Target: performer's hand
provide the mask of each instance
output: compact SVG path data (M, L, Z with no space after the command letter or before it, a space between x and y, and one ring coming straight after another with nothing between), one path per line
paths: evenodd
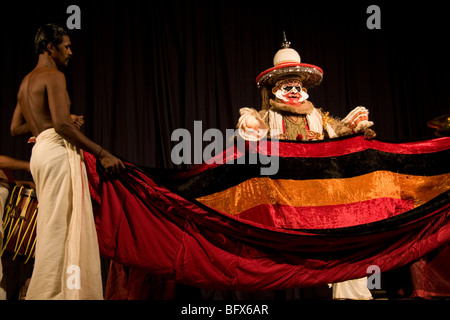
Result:
M252 117L248 117L244 122L244 126L248 129L253 129L251 130L259 131L260 127L261 127L260 122L256 118Z
M368 118L369 111L364 107L360 106L352 110L342 121L346 126L353 130L353 132L358 132L366 130L368 128L373 125L373 122L369 121Z
M102 149L101 153L98 157L103 167L108 174L117 174L121 172L121 171L125 169L125 166L121 160L114 156L106 150Z
M367 128L369 129L364 130L364 138L368 140L371 140L375 138L376 136L376 134L374 130Z
M241 115L239 119L238 124L239 133L242 138L246 140L255 141L261 140L266 135L268 131L264 122L259 116L255 109L247 108L241 108L240 113Z
M77 115L71 114L71 118L73 122L73 123L79 130L81 127L84 123L84 116L82 115Z

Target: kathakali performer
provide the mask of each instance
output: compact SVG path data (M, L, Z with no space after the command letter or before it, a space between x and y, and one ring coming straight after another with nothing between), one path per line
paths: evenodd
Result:
M241 108L239 121L237 126L240 136L246 140L256 141L265 138L269 138L285 140L308 141L328 139L363 132L366 139L373 139L376 135L373 130L368 128L374 124L368 118L369 111L364 106L359 106L354 109L342 120L330 116L329 113L317 108L308 100L309 96L306 90L321 84L323 77L323 71L318 66L302 63L300 56L296 50L290 48L290 44L285 37L282 47L276 54L273 61L275 66L259 74L256 80L258 86L261 90L262 100L262 107L260 111L250 108ZM367 277L332 284L332 293L333 299L348 299L363 300L372 298L371 292L367 287Z
M241 108L239 121L237 126L242 137L247 140L259 140L265 137L291 140L306 141L328 139L363 132L366 138L375 138L375 132L369 128L374 124L368 118L369 111L363 105L354 109L342 120L329 116L329 113L315 107L308 99L307 89L313 88L321 83L323 78L323 73L322 69L314 65L302 63L299 53L290 47L290 43L285 39L281 48L274 57L274 67L267 69L259 75L256 80L262 95L262 107L260 111L250 108Z

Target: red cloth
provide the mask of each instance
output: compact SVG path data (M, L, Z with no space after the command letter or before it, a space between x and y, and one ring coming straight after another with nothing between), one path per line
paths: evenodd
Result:
M450 253L450 245L446 245L426 255L411 265L410 270L412 289L412 293L410 298L423 298L446 297L450 297L450 279L449 275Z
M175 298L175 287L176 285L174 281L167 281L166 279L149 274L149 273L138 268L128 268L111 260L107 281L105 288L105 300L170 300Z
M450 242L450 193L446 192L418 208L384 220L362 224L353 227L317 230L289 230L247 221L214 210L170 190L163 185L156 183L152 177L129 163L128 170L117 180L106 180L93 187L101 199L96 218L98 235L101 254L128 267L136 267L151 274L198 287L217 289L247 290L251 291L312 286L366 276L369 265L376 265L384 272L415 261ZM412 145L389 145L376 142L365 142L358 139L359 147L348 152L355 152L379 145L383 147L413 153L430 152L447 149L450 139L438 139ZM302 148L311 148L304 145L281 144L280 153L290 154L289 148L296 152ZM331 148L326 143L316 145L316 151L329 149L338 154L347 152ZM96 170L91 167L87 170L92 174ZM198 172L209 170L208 166L204 167ZM191 171L184 176L196 176Z
M149 185L146 189L152 198L145 205L118 182L103 183L102 194L102 209L97 221L100 248L103 255L125 265L138 267L151 273L196 286L219 289L252 290L280 289L321 284L365 276L369 265L378 265L383 272L416 260L446 243L450 240L449 205L432 211L420 220L400 225L396 229L372 234L347 237L317 235L294 231L283 231L272 228L261 228L217 213L213 215L206 211L147 181Z
M294 229L324 229L335 228L359 225L377 221L398 215L399 213L414 209L413 200L407 200L384 198L379 198L360 202L347 204L303 207L295 207L280 205L260 205L247 210L238 215L239 218L249 221L256 221L267 226L279 227L288 226ZM348 214L352 212L355 214Z

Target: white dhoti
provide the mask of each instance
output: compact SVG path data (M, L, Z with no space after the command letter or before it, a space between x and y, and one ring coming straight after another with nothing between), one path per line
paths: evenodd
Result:
M36 186L36 192L39 205L37 220L36 252L34 268L26 299L62 299L66 300L81 299L103 299L103 294L100 263L99 249L85 165L82 152L77 148L69 143L52 129L47 129L39 135L33 148L30 163L30 167Z
M332 295L333 299L341 299L362 300L372 300L372 295L370 291L367 286L367 277L362 277L364 278L354 279L332 284Z

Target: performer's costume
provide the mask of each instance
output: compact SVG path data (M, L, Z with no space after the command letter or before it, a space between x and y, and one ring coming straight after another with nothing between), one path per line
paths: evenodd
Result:
M368 300L372 299L372 295L370 291L367 287L367 276L362 278L354 279L336 283L332 283L332 295L333 299L343 299L364 300Z
M37 138L32 153L30 164L31 172L36 185L36 192L39 203L39 212L37 220L36 255L32 278L27 293L26 299L102 299L103 295L98 244L89 189L83 155L81 151L66 141L52 129L44 130Z
M316 108L308 99L307 89L315 87L321 83L323 76L322 69L314 65L302 63L299 54L290 47L290 43L285 40L281 48L274 57L274 66L258 75L256 80L262 95L262 107L259 112L251 108L243 108L239 111L241 115L237 126L242 137L248 140L259 140L265 137L292 140L306 141L327 139L364 131L374 124L368 120L368 110L364 107L360 106L351 111L344 119L340 120L330 117L328 113ZM256 131L252 128L259 122L259 127Z
M285 40L281 48L274 57L274 67L262 72L257 78L257 85L262 89L262 110L258 112L251 108L242 108L240 112L241 116L237 126L242 137L248 140L259 140L265 137L280 139L306 141L329 139L367 130L373 123L368 120L368 110L361 106L354 109L342 120L335 119L318 109L308 100L307 88L311 88L320 84L323 77L323 70L315 65L301 63L300 55L290 47L290 43ZM355 299L370 299L372 296L365 283L366 278L333 284L333 298L340 299L344 298ZM259 124L256 131L252 128L255 124ZM274 99L270 99L270 91L274 94ZM363 121L357 121L363 117Z

